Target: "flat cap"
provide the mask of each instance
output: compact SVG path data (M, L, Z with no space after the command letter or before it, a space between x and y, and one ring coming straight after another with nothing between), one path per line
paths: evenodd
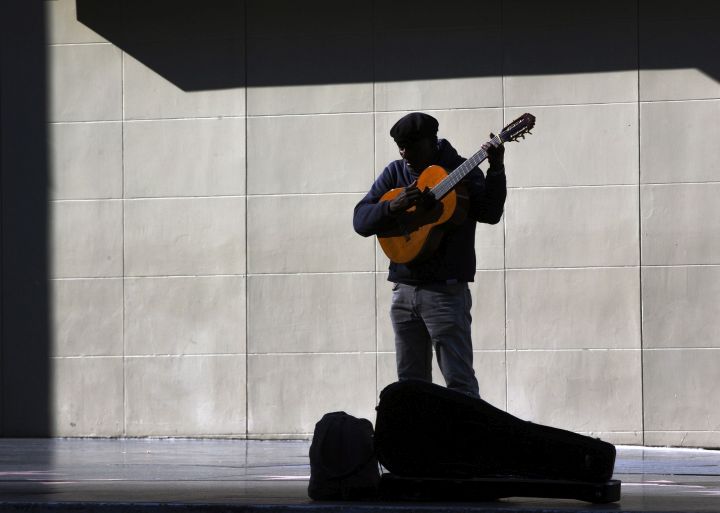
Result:
M397 144L403 143L413 142L423 138L436 136L439 124L435 118L425 113L414 112L404 116L397 121L390 130L390 134Z

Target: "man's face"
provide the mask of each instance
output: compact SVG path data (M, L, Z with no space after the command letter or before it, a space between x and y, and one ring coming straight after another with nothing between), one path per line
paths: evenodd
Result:
M417 174L421 173L424 169L433 164L437 149L436 142L433 138L424 138L416 141L398 143L399 152L401 157L405 160L410 170Z

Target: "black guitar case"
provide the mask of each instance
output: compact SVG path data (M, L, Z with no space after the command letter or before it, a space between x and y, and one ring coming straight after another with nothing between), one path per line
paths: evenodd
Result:
M616 451L612 444L564 430L524 421L481 400L428 382L409 380L388 385L380 394L374 438L376 453L381 464L392 473L384 477L394 491L404 487L407 493L407 483L418 483L416 489L429 491L438 478L445 481L441 489L452 480L463 479L470 480L504 478L503 482L540 483L544 481L599 484L602 495L597 502L608 502L619 498L619 481L609 481L613 473ZM603 486L613 484L609 493Z

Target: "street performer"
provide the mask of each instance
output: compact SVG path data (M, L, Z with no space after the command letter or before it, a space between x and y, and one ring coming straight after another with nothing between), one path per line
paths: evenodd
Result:
M447 387L480 398L478 383L474 373L471 334L471 297L467 283L474 281L476 262L474 245L476 222L497 224L501 218L507 193L504 165L504 146L488 143L482 146L488 156L489 166L486 175L476 166L461 182L469 198L467 215L460 224L445 232L436 250L426 258L405 263L390 262L388 280L394 284L390 315L394 331L398 380L417 379L431 382L433 347ZM365 237L397 229L398 217L427 197L417 186L418 177L429 165L438 165L451 172L465 161L446 139L437 139L438 121L426 113L411 113L404 116L391 127L390 134L398 147L401 158L388 164L366 195L355 207L353 222L356 232ZM390 201L381 201L382 195L394 188L404 189Z

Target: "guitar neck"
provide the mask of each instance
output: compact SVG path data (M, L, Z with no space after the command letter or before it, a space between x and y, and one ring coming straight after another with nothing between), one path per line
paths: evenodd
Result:
M437 200L441 199L454 189L458 183L483 161L487 158L487 154L482 148L479 151L469 158L462 164L436 185L431 191L433 195ZM496 136L488 142L496 146L503 142L500 136Z

